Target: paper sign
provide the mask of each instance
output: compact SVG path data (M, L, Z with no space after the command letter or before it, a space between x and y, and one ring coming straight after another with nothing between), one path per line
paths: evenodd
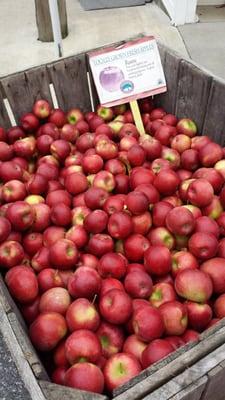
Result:
M155 38L151 36L128 42L118 47L103 49L96 52L89 53L89 61L94 80L99 97L100 103L105 106L111 106L125 103L142 98L161 93L166 91L166 82L157 45Z

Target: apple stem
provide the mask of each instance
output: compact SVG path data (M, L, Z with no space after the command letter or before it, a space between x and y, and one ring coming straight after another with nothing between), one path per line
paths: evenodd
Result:
M97 294L95 294L93 299L92 302L93 306L97 298Z

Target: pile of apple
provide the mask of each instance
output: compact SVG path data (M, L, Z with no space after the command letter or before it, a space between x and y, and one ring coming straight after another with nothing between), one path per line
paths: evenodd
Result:
M225 316L225 170L224 149L206 136L197 136L197 128L193 120L179 119L160 108L154 108L150 98L139 102L146 134L140 135L134 123L131 111L126 104L112 108L98 107L96 112L83 113L77 108L66 113L60 109L52 109L46 100L36 100L32 111L21 117L20 124L6 131L0 127L0 265L8 288L29 327L29 336L36 349L48 357L47 369L55 383L99 393L110 393L116 388L189 341L198 339L200 333Z

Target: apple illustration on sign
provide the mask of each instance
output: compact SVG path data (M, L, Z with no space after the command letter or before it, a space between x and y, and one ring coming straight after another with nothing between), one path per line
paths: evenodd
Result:
M99 78L101 86L107 91L109 92L113 92L119 90L121 82L124 80L124 75L123 73L118 67L114 66L108 66L110 67L105 67L100 73Z

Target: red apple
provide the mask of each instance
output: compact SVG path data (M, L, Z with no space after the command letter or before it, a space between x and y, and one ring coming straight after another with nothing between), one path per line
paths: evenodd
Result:
M31 268L24 265L18 265L13 267L6 273L5 280L9 290L11 294L18 302L23 303L28 303L34 301L38 294L38 282L36 277Z
M52 312L56 312L62 315L65 315L69 306L71 302L70 296L67 290L67 289L60 287L55 287L49 289L42 294L40 299L39 308L40 313Z
M78 126L76 126L72 124L64 124L62 128L61 129L60 134L60 138L67 141L71 143L75 143L77 139L78 138L80 133L77 127ZM85 121L84 122L85 124Z
M218 247L218 242L214 234L201 232L195 232L191 237L188 242L188 246L189 250L192 254L198 258L205 260L213 257L216 255Z
M199 155L197 150L193 149L188 149L181 153L181 167L189 171L195 171L199 166Z
M156 131L154 135L155 139L159 140L162 145L169 146L170 143L172 139L176 134L176 129L174 126L166 125L161 125Z
M67 114L67 116L66 116L69 123L74 125L79 121L85 118L84 117L84 116L80 109L76 108L74 108L70 110Z
M0 165L0 178L3 182L7 182L11 180L20 180L21 182L23 175L23 171L19 164L12 162L14 161L5 161L7 162L2 162Z
M174 171L168 169L166 170L161 170L155 178L154 181L154 185L159 192L163 195L171 195L175 192L178 187L179 183L179 179L177 175Z
M102 394L104 387L104 377L102 372L100 368L94 364L86 362L75 364L66 371L64 380L64 384L67 386L84 391ZM87 378L88 375L88 380Z
M209 275L212 281L213 285L213 292L217 294L221 294L225 292L225 258L215 257L202 263L200 268L201 270Z
M85 329L80 329L75 331L66 339L65 346L65 352L68 362L72 365L76 363L83 362L91 362L96 363L99 359L101 355L101 345L99 340L96 334L89 330Z
M14 229L19 231L23 231L31 227L34 221L34 217L35 215L33 210L31 206L24 201L16 201L15 203L11 204L6 213L7 217L11 223Z
M166 226L173 234L182 235L189 235L194 229L195 225L195 221L193 216L191 212L187 209L181 206L179 207L175 207L171 210L167 214L165 222L166 222Z
M178 295L188 300L196 302L203 303L207 301L211 297L213 290L213 286L212 281L209 275L202 271L195 269L185 269L180 271L175 280L175 289Z
M109 235L105 234L94 234L90 239L88 243L88 249L90 253L98 257L100 257L105 254L114 250L114 244L112 239Z
M101 284L101 278L98 272L93 268L84 265L77 268L75 272L69 277L68 284L68 290L72 297L77 298L84 298L93 299L95 295L96 295L100 292Z
M221 294L216 300L214 304L214 313L217 318L224 318L225 314L225 294Z
M176 126L177 132L180 134L184 134L192 138L197 134L197 127L194 121L188 118L183 118L181 119L180 119Z
M155 203L152 210L152 219L154 226L158 227L162 227L166 225L165 224L166 217L169 211L172 210L173 206L169 203L164 201L160 201L156 203Z
M141 340L134 334L127 337L123 345L123 352L129 354L133 355L140 363L141 361L141 359L142 353L146 347L148 345Z
M0 264L2 268L4 268L8 269L13 267L21 263L24 257L24 252L23 248L20 243L12 240L7 240L0 244Z
M152 293L149 299L150 304L154 307L158 308L159 307L163 304L165 303L174 301L177 298L176 293L173 287L170 283L162 282L158 282L160 283L156 283L153 287Z
M119 131L119 135L120 139L124 137L125 136L132 136L138 139L139 135L139 133L136 127L133 123L125 123Z
M34 321L30 326L29 331L29 335L32 342L37 349L41 351L49 351L55 348L60 341L66 335L67 331L66 321L62 315L58 313L54 312L47 312L49 313L40 314Z
M37 118L42 119L46 118L50 115L51 109L51 107L48 101L43 99L39 99L41 100L38 100L34 103L33 108L32 110L34 114Z
M13 157L13 146L10 145L2 141L0 141L0 160L3 161L8 161L12 159Z
M185 304L188 314L188 320L189 326L195 330L200 331L204 330L205 329L212 318L213 313L211 308L207 303L203 304L195 303L196 302L187 301Z
M160 338L163 334L165 327L161 315L157 309L150 306L143 306L136 310L133 315L132 322L134 332L139 339L145 342L148 342L157 338Z
M192 142L191 147L196 150L198 151L207 144L211 142L211 140L208 136L204 135L200 136L197 136L192 138L191 141Z
M125 257L120 254L112 253L108 253L103 255L100 260L99 262L98 271L101 277L104 278L110 277L118 279L120 279L125 275L127 266L127 261Z
M89 233L100 233L105 230L108 220L108 216L106 212L102 210L94 210L87 215L84 220L84 226L85 230Z
M113 278L105 278L107 279L102 279L101 285L100 296L101 297L109 291L113 289L115 289L124 290L124 286L123 286L122 282L117 279Z
M187 327L188 323L188 317L187 310L186 306L178 301L170 301L163 304L159 307L159 311L162 317L164 323L165 329L165 334L168 335L182 335L185 331Z
M9 221L4 217L0 216L0 243L4 242L7 238L9 235L11 231L11 225Z
M91 209L102 208L105 202L109 196L109 193L104 188L96 187L91 187L85 192L84 197L85 202L87 207Z
M216 163L217 162L223 158L223 150L222 150L221 146L216 143L212 142L210 142L200 149L199 153L199 157L200 161L204 168L205 167L213 167Z
M145 235L148 233L152 225L152 220L150 212L147 211L142 214L132 216L133 230L133 232L138 234Z
M199 333L194 330L191 329L187 329L183 335L181 337L184 342L185 343L189 343L195 341L197 341L199 338Z
M99 308L101 316L108 322L115 324L121 324L126 323L129 319L132 313L132 303L131 299L125 291L117 289L112 289L104 294L100 299L99 304Z
M39 126L39 121L37 117L32 113L26 113L28 114L24 114L20 119L20 124L25 131L29 133L31 133L37 130Z
M144 255L144 264L146 269L148 273L155 275L160 275L158 276L164 275L169 272L170 272L171 268L171 256L170 252L168 248L164 246L160 246L154 245L156 246L150 246L146 251Z
M88 235L86 231L82 225L74 225L76 226L72 226L67 232L66 231L65 238L74 242L78 249L82 248L83 247L87 244L88 240Z
M111 192L115 187L115 179L113 175L108 171L99 171L95 176L93 181L93 185L94 187L103 189L107 191L107 192Z
M195 232L205 232L213 234L217 238L219 237L220 231L217 222L210 218L206 216L200 216L196 221L195 228Z
M186 251L179 251L172 254L172 274L175 278L179 272L185 269L196 269L199 267L198 262L195 256L189 252L185 250Z
M99 315L94 305L88 300L84 298L79 298L73 302L67 307L66 314L66 319L68 327L71 332L81 329L87 329L91 331L96 331L100 323Z
M103 370L105 381L106 389L111 392L119 386L127 382L132 378L139 374L141 371L141 366L139 362L133 355L125 353L118 353L111 356L107 361L105 365Z
M100 325L96 333L101 343L103 356L107 359L114 354L115 354L121 351L123 346L124 340L124 333L121 327L114 325L111 324L107 322L103 321Z
M41 233L33 232L26 234L23 238L23 246L25 251L28 255L32 256L41 248L43 244L42 235Z
M163 227L158 227L156 228L152 228L147 236L152 246L165 246L170 250L174 248L175 244L175 240L173 236L169 231L169 230Z
M148 210L149 202L147 196L142 192L137 191L133 191L128 194L126 198L126 204L128 209L131 213L135 215L139 215L143 213Z
M134 262L138 262L143 260L144 254L150 245L149 241L147 238L140 234L133 234L126 238L126 239L124 243L124 248L125 254L129 261Z
M219 197L217 196L213 196L213 198L210 204L202 209L203 216L204 215L205 215L213 219L217 220L223 212L224 210Z
M33 258L32 256L31 264L32 268L36 271L38 272L46 268L50 268L51 266L49 258L49 249L43 246L34 254Z
M153 286L151 277L145 272L141 271L134 271L127 273L127 274L124 281L124 286L127 293L133 298L149 298L152 292L152 288Z
M52 288L57 287L64 287L64 284L62 279L59 273L60 272L56 270L51 268L45 268L39 272L37 276L39 288L40 292L44 292Z
M171 144L171 148L175 149L176 150L180 153L184 153L183 152L191 147L191 138L184 134L178 134L172 139Z
M49 247L49 257L51 264L55 267L63 270L68 269L74 267L78 259L78 251L75 244L71 241L67 239L59 239Z
M209 205L211 202L213 198L213 188L212 186L207 180L199 178L190 183L187 193L187 199L194 205L199 207L203 207Z
M142 353L142 358L141 363L143 368L146 368L155 363L168 355L174 351L172 344L170 344L167 340L163 339L156 339L151 342Z
M152 184L154 180L155 176L153 172L143 167L137 167L131 171L130 178L130 185L133 190L138 186L143 184L144 185Z

